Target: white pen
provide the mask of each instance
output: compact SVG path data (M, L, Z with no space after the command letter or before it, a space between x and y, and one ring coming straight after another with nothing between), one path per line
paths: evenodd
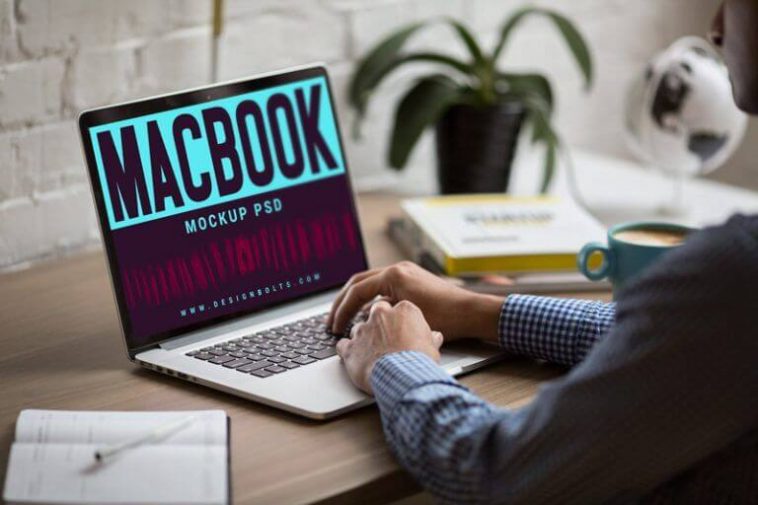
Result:
M94 456L96 462L101 462L127 449L133 448L149 442L156 441L175 433L187 426L195 420L197 416L188 416L188 417L166 423L147 433L127 440L121 443L104 447L95 451Z

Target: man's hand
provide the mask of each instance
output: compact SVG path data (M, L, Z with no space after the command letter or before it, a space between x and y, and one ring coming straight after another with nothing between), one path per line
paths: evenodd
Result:
M370 379L371 373L377 360L386 354L403 351L420 351L438 362L440 358L439 349L443 341L442 334L431 330L419 308L410 302L403 300L393 307L386 300L380 300L372 305L366 322L358 323L351 329L351 339L341 339L337 344L337 352L343 360L350 378L356 386L367 393L372 394Z
M389 267L370 270L354 275L346 284L334 302L327 324L334 333L340 334L344 332L348 324L363 307L380 295L392 304L405 300L410 301L419 308L432 329L443 333L448 340L470 337L476 337L496 341L499 314L503 303L503 298L473 293L458 287L434 275L411 262L401 262Z

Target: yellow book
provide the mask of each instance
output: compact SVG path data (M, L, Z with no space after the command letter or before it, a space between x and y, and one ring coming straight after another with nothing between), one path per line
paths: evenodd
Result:
M588 241L604 240L605 229L599 222L571 200L554 197L510 197L503 195L456 195L405 200L402 205L406 222L415 245L424 250L451 276L472 275L487 273L512 273L566 271L576 270L576 256L583 245Z

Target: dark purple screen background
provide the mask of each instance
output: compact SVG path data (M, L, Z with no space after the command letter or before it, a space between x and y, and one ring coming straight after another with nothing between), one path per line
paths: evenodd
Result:
M128 347L140 347L155 341L159 335L234 313L249 313L266 306L297 298L338 285L366 267L358 223L353 207L351 192L346 174L313 182L112 231L112 242L120 277L130 331ZM240 207L248 209L244 220L190 234L185 232L185 220ZM254 216L253 203L279 198L283 207L281 212ZM299 284L309 275L312 281Z

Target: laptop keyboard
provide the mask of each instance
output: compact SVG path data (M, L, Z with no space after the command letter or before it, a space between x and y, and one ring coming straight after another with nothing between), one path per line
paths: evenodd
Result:
M308 318L200 349L185 354L214 365L231 369L260 378L264 378L314 363L318 361L336 355L336 344L338 337L328 332L325 325L327 313Z

